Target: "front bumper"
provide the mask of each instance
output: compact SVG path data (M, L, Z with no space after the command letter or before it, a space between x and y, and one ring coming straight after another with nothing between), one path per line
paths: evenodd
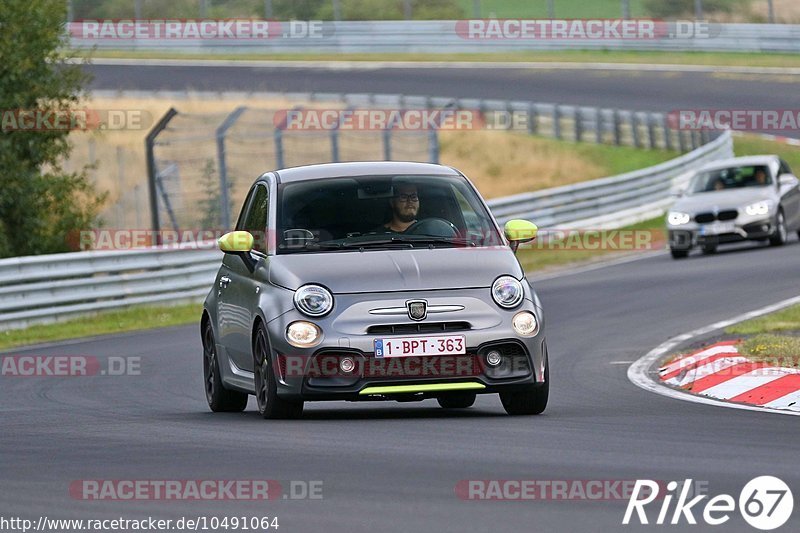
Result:
M380 298L375 295L337 295L336 306L343 311L316 321L324 333L323 341L312 349L299 349L289 345L285 338L286 327L294 320L309 320L293 310L268 323L273 365L278 383L278 394L283 398L301 400L374 400L378 399L413 400L439 396L449 393L436 386L466 384L464 390L479 393L491 393L534 386L543 382L547 351L542 311L528 298L517 308L507 311L486 302L486 289L468 289L459 291L457 295L442 295L442 292L414 293L413 298L425 298L430 305L443 304L464 306L461 311L431 315L423 322L415 323L404 317L374 317L364 311L370 308L402 305L409 297L391 296ZM375 358L374 340L408 336L426 337L440 335L464 335L467 355ZM523 310L534 311L539 322L539 330L534 337L522 337L516 334L511 325L512 316ZM393 323L405 326L425 325L425 332L411 334L371 333L370 331ZM502 359L500 365L491 368L484 357L492 350L500 352ZM343 372L338 365L342 357L351 357L356 364L352 372ZM430 332L431 324L459 324L461 329ZM385 387L416 386L411 393L397 388L383 394Z
M775 232L775 225L773 219L764 219L754 219L733 222L733 228L727 228L723 231L715 231L712 224L701 224L693 223L680 226L668 226L669 245L671 249L682 250L688 250L697 246L713 245L749 241L767 240Z

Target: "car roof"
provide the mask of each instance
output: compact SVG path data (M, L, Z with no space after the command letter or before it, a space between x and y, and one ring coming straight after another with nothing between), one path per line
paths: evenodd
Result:
M768 165L779 162L780 158L776 155L756 155L752 156L747 156L714 161L707 163L700 168L699 171L706 171L732 167L741 166L745 166Z
M459 172L450 167L436 164L411 162L381 161L373 161L369 162L350 162L317 164L287 168L272 172L277 175L280 182L289 182L328 178L365 176L374 175L439 175L460 176Z

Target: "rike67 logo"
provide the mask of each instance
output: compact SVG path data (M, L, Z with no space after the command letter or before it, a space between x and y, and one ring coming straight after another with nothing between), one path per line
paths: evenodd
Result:
M690 491L693 484L691 478L680 484L674 480L667 484L667 491L661 500L657 518L652 522L652 514L648 517L645 507L659 499L659 483L651 480L637 480L627 506L622 524L626 525L637 522L644 525L652 523L659 525L668 524L674 525L683 523L694 525L698 523L696 514L708 525L722 525L729 521L732 513L738 510L744 520L751 526L760 530L773 530L785 524L791 516L794 504L791 490L781 479L771 476L760 476L749 481L740 492L737 503L733 496L726 494L717 495L703 502L709 496L705 494L695 496L690 499Z

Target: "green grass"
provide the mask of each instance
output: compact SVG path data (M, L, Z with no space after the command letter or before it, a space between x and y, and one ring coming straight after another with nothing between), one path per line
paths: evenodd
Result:
M640 149L635 147L585 143L574 143L567 141L552 140L553 143L565 144L577 154L605 169L604 176L612 176L645 168L679 157L680 153L675 151Z
M777 312L727 327L725 331L730 334L750 335L754 334L775 332L782 331L800 331L800 305L796 305Z
M52 324L37 325L24 329L0 332L0 350L27 345L91 336L157 328L194 323L199 324L202 311L202 304L185 304L174 306L140 306L118 311L100 313L96 315Z
M559 62L604 63L667 64L712 66L800 67L800 54L754 53L630 51L604 51L586 50L564 51L538 51L459 54L447 53L438 54L418 53L306 54L243 53L237 54L190 54L175 52L95 50L78 52L81 57L120 58L249 60L300 61L376 61L453 62L467 61L488 62Z
M614 255L618 256L635 254L645 250L625 250L603 249L595 250L581 249L581 242L591 244L593 240L583 241L570 241L568 236L566 242L551 240L551 244L545 242L528 244L521 247L518 252L518 259L527 273L564 266L570 266L605 258ZM665 225L664 217L657 217L632 225L620 229L625 232L638 231L647 231L652 238L652 244L647 250L657 249L663 247L665 237L663 230ZM609 230L608 234L614 230Z
M800 337L792 336L768 334L759 334L745 340L739 348L740 352L753 361L764 362L774 366L797 367L800 360Z
M622 18L622 4L620 0L554 0L554 14L556 18ZM543 0L538 1L526 0L480 0L480 18L496 17L501 18L548 18L547 2ZM642 17L646 15L642 0L630 0L631 17ZM470 17L474 16L473 0L457 0L466 15Z
M734 136L734 149L737 156L753 155L772 154L778 155L786 161L796 174L800 172L800 147L782 144L777 142L767 140L752 135Z

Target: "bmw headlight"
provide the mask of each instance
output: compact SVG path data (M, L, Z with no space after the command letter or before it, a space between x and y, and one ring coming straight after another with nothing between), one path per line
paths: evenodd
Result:
M769 213L771 206L771 202L764 200L752 204L745 207L745 211L747 215L753 216L766 215Z
M685 213L673 211L668 213L668 222L670 225L677 226L681 225L686 224L691 220L691 215Z
M511 276L506 275L496 279L491 288L492 296L495 302L500 306L504 308L512 308L518 305L521 301L524 295L522 285L518 280Z
M332 310L334 302L332 294L324 287L318 285L309 284L300 287L294 294L294 304L301 313L311 317L320 317L325 315Z

